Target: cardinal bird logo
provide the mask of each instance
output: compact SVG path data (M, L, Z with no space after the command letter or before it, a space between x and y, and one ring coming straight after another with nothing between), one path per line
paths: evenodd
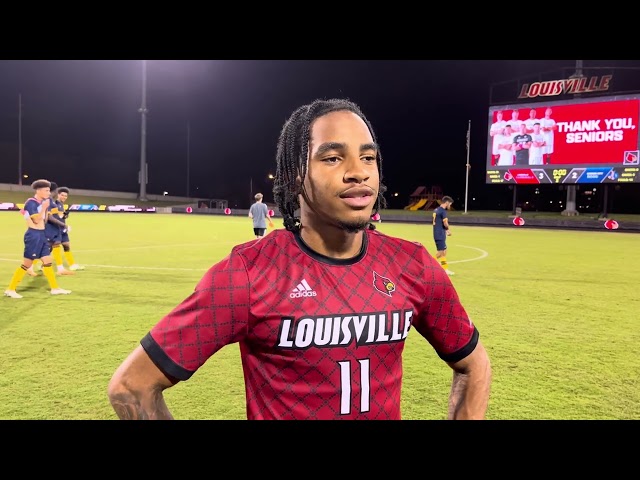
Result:
M626 151L625 154L623 162L624 165L638 165L639 163L639 158L640 156L638 151Z
M380 275L375 272L374 273L373 286L379 291L384 294L390 297L392 293L396 288L394 283L388 278Z

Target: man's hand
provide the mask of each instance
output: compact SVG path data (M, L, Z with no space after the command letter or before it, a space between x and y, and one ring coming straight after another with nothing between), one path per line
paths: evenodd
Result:
M446 234L447 236L451 236L451 230L446 230Z

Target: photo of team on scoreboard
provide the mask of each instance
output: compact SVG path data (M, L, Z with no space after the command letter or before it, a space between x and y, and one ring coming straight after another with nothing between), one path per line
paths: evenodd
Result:
M519 110L499 110L495 112L495 119L490 128L490 140L492 144L491 166L522 166L550 164L554 148L554 134L558 127L552 116L553 112L551 108L547 106L544 110L544 117L538 119L536 109L530 109L528 118L521 120ZM504 119L510 112L510 118Z

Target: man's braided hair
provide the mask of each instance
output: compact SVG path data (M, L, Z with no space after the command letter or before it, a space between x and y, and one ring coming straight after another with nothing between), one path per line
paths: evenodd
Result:
M322 116L335 111L349 111L359 116L365 122L375 143L377 143L376 136L370 123L363 113L358 105L346 99L317 99L311 103L297 108L285 123L278 139L276 158L277 165L273 188L274 199L283 217L285 229L294 232L299 232L301 227L300 219L295 216L295 212L300 208L299 199L300 188L295 181L298 175L303 183L307 170L308 151L310 136L310 127L314 120ZM382 155L378 149L376 160L380 179L378 194L373 210L372 216L387 205L383 195L387 188L382 183ZM375 229L374 223L369 222L368 229Z

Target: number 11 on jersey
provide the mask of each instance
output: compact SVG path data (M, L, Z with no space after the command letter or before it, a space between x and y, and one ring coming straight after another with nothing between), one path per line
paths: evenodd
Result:
M340 367L341 385L341 397L340 414L347 415L351 413L352 387L351 369L352 361L338 361ZM360 378L360 413L367 413L370 409L370 359L358 359Z

